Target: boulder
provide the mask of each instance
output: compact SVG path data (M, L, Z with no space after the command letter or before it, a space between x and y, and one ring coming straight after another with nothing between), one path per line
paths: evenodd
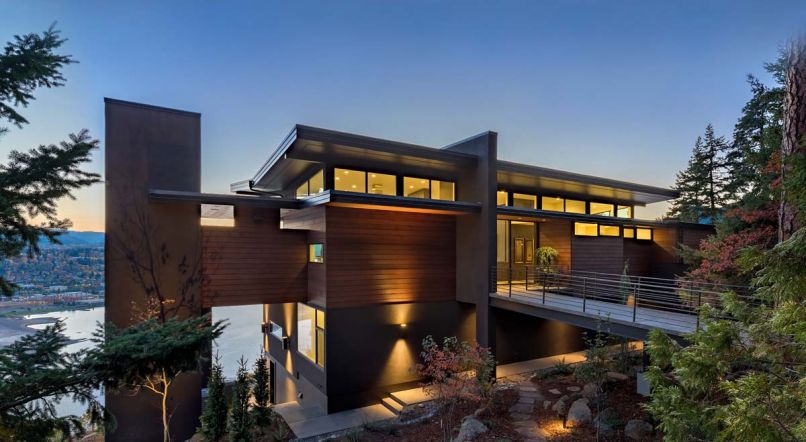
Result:
M570 386L565 389L570 392L578 392L581 390L580 387L576 386Z
M557 389L551 389L550 388L549 393L556 395L560 395L562 393Z
M564 395L558 399L551 408L555 412L556 412L559 417L564 417L568 407L568 403L570 400L569 396Z
M570 428L584 426L591 423L592 419L592 413L589 407L589 401L585 398L580 398L573 402L568 411L566 419L566 427Z
M488 428L481 422L472 416L467 416L463 419L458 436L453 440L456 442L465 442L470 441L482 434L488 431Z
M607 372L606 375L608 379L608 380L615 381L624 381L628 379L628 376L624 374L616 372Z
M581 393L583 397L590 399L593 399L598 396L598 388L596 384L591 382L592 383L587 383L583 388Z
M631 419L633 420L628 421L625 427L624 433L627 438L634 440L643 440L652 434L653 430L652 425L644 421L636 419Z
M612 436L614 431L614 427L619 421L619 417L616 411L613 408L609 407L604 409L594 418L593 422L594 428L597 429L600 436L607 437Z

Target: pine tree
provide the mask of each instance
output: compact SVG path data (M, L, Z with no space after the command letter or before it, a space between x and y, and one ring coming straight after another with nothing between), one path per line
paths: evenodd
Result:
M673 204L668 215L687 222L698 222L703 218L716 219L726 202L724 160L724 154L728 146L724 137L717 137L714 132L713 126L709 124L706 128L704 137L697 137L687 168L678 174L674 188L679 191L681 195Z
M246 361L241 357L238 368L232 394L232 400L230 409L229 430L229 438L231 442L248 442L254 439L251 431L252 421L249 411L249 399L252 380L250 375L246 367Z
M269 372L266 357L261 355L256 361L254 367L254 382L252 392L255 403L255 413L258 425L265 425L269 423Z
M223 373L223 368L220 361L220 357L216 354L208 381L207 392L208 392L206 401L204 411L200 419L202 424L201 432L205 441L214 442L221 440L226 435L227 429L227 420L228 410L224 388L225 384Z

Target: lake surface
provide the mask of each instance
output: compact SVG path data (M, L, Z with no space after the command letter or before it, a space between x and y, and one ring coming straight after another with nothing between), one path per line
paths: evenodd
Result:
M250 306L226 307L212 308L213 321L225 320L229 323L222 335L214 344L213 354L218 354L221 360L225 377L233 380L238 366L238 361L242 356L248 360L248 365L250 369L261 349L262 338L260 328L262 320L262 305L254 305ZM97 307L86 310L76 310L53 312L26 316L26 318L60 318L66 323L66 335L72 340L82 340L66 347L64 351L73 352L92 346L90 339L99 322L103 322L104 316L104 307ZM65 401L57 406L58 412L63 415L72 414L81 415L85 409L79 404ZM31 328L43 329L47 324L31 325ZM102 398L104 393L98 390L97 395Z

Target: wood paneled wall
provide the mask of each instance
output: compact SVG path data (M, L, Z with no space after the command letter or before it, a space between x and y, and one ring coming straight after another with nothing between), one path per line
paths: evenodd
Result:
M302 301L307 298L307 244L306 233L300 231L280 230L280 209L262 209L236 206L235 211L236 227L202 227L202 272L204 279L202 290L202 302L204 307L257 304L267 304Z
M557 261L557 265L562 269L570 269L572 258L571 239L572 233L572 225L569 221L561 220L550 220L539 224L538 225L539 240L538 245L541 247L546 246L553 247L559 254Z
M337 207L328 207L325 254L326 266L326 308L350 307L383 303L444 301L456 299L456 222L454 216L403 212L395 212Z
M571 235L572 257L572 270L597 272L606 273L622 273L624 258L623 238L619 237L581 237Z

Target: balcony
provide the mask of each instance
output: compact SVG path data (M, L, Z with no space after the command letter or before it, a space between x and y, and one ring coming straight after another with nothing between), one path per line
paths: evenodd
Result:
M650 329L660 329L672 335L681 336L701 328L698 311L705 303L717 307L721 302L720 294L731 290L742 298L749 299L749 291L747 287L716 284L685 279L667 279L639 276L553 269L545 270L532 266L521 266L493 270L492 281L497 281L490 294L492 306L503 308L548 319L558 320L587 328L596 328L598 322L604 331L632 338L644 338ZM502 275L502 270L509 274Z

